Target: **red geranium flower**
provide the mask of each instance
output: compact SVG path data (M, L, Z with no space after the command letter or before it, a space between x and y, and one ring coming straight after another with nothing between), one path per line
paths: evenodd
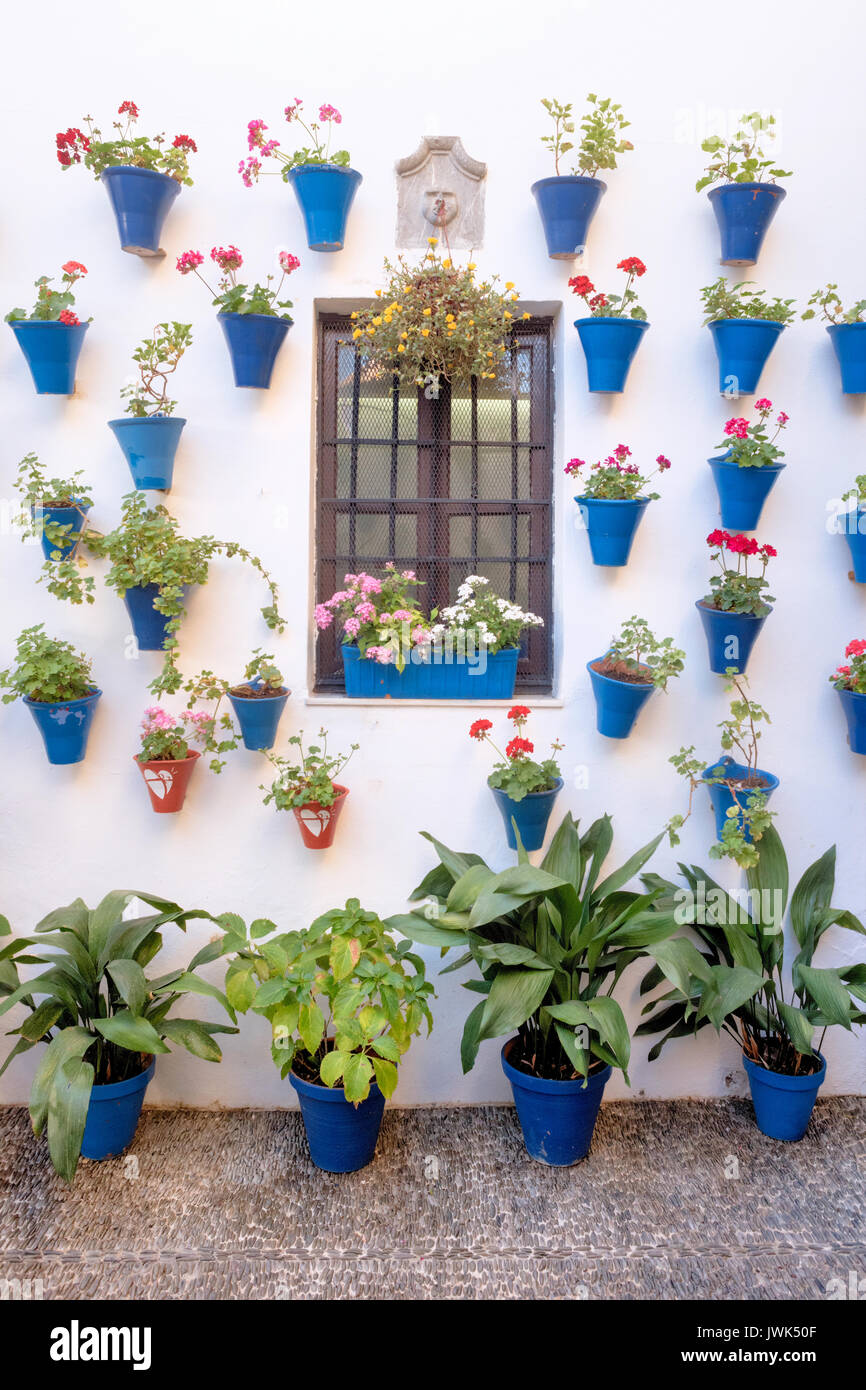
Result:
M188 150L192 152L197 152L197 146L194 140L186 134L180 134L175 137L173 141L173 147L184 150Z
M138 109L135 103L131 101L123 101L117 110L119 115L127 114L131 120L137 120L139 113Z
M855 639L849 643L845 650L846 657L860 656L866 653L866 640L860 639Z
M62 269L66 274L79 276L87 274L87 268L79 262L70 260L62 265Z
M583 275L579 275L568 280L568 284L574 293L582 297L585 297L594 291L594 286L587 276Z
M516 705L509 710L506 717L516 723L522 723L529 717L531 712L529 708L521 705Z
M723 547L730 538L728 533L720 529L716 529L707 536L706 541L707 545Z
M78 317L71 309L64 309L59 316L59 322L67 326L77 326L81 323Z
M518 760L534 751L534 746L532 742L521 737L514 737L506 746L505 752L507 757L511 760Z
M491 721L486 719L477 719L471 726L469 731L470 737L474 738L481 741L485 738L486 734L493 726Z
M633 256L625 259L618 264L617 268L622 269L628 273L641 277L646 271L646 266L638 257Z

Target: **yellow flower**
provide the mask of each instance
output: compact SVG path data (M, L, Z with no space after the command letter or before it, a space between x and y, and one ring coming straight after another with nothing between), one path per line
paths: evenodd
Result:
M514 287L514 282L505 282L505 290L512 290Z
M375 316L372 320L373 325L376 327L381 326L382 320L382 316Z
M431 317L431 309L426 307L423 311L423 317Z
M471 272L476 269L476 263L467 263L467 270Z
M531 318L531 314L527 311L525 311L522 315L522 319L526 320Z
M375 294L376 297L381 297L382 293L382 289L376 289Z
M454 331L453 329L448 332L447 336L450 338L450 337L454 336Z
M510 297L512 301L517 301L519 297L517 293L513 293Z
M356 328L353 333L353 339L356 339L362 336L362 331L360 328Z
M452 268L452 263L450 259L445 259L442 263L443 268L448 269Z
M487 354L487 358L492 358L493 356L493 352L488 350Z
M510 320L513 316L509 311L505 310L503 316L505 319Z
M431 247L435 247L438 243L438 238L434 237L428 237L428 243Z
M357 319L358 315L358 311L353 311L350 316L352 320Z
M405 344L400 343L397 349L399 354L405 352Z
M475 320L470 318L469 322L469 326L474 326L475 324Z
M408 336L408 332L404 331L400 334L401 339L406 340Z
M375 328L371 326L366 329L366 333L371 336L375 335Z
M422 336L426 337L430 335L430 331L428 328L424 328L421 330Z

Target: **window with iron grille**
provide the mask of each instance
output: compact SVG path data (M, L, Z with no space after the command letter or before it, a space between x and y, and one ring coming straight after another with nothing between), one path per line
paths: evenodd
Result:
M497 380L440 386L437 397L421 387L407 393L358 357L351 343L351 322L346 316L322 315L319 320L317 455L316 601L324 601L342 585L345 572L378 572L391 559L399 569L413 568L426 587L418 592L423 607L440 608L454 601L458 584L469 574L485 575L496 592L544 618L544 627L524 633L516 685L524 692L547 693L552 684L552 457L553 427L552 320L543 317L523 321L515 328L509 355ZM331 627L318 635L316 652L316 691L339 692L344 686L338 634Z

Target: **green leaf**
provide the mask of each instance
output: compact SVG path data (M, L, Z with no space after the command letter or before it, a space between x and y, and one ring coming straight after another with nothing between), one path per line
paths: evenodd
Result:
M710 968L705 959L691 942L683 938L658 942L648 947L648 954L655 959L664 975L680 992L685 998L690 999L694 991L692 977L705 981L711 978Z
M621 868L610 875L596 888L592 898L595 901L617 891L629 882L652 856L667 832L662 831L655 838L629 858Z
M474 1065L482 1038L481 1029L486 1003L486 998L478 1003L470 1012L465 1022L461 1042L461 1062L463 1073L468 1073Z
M815 919L830 907L835 880L836 847L832 846L804 872L792 894L790 912L792 928L801 947L811 944L813 951L815 943Z
M704 984L696 1020L708 1018L716 1030L720 1031L726 1018L740 1008L764 986L764 976L740 966L715 965L710 968L710 980Z
M374 1074L373 1064L368 1057L359 1053L352 1053L346 1063L343 1074L343 1083L346 1100L355 1103L365 1100L369 1094L370 1084Z
M70 1184L73 1180L80 1154L94 1077L94 1067L76 1056L65 1061L55 1074L48 1101L47 1136L49 1152L55 1170Z
M121 997L132 1013L138 1015L143 1013L147 1002L149 993L147 981L143 971L137 963L128 959L121 959L108 962L106 969Z
M496 975L484 1005L484 1010L478 1040L495 1037L514 1030L526 1021L540 1006L553 978L554 970L529 970L505 967Z
M46 1032L54 1025L64 1012L64 1004L49 999L45 1001L33 1011L17 1030L22 1038L32 1043L40 1041Z
M257 982L254 976L254 965L250 962L242 962L235 967L234 963L226 977L226 993L229 1003L239 1012L246 1012L251 1006L256 998L257 990Z
M329 963L332 974L336 980L344 979L353 972L360 958L361 952L360 940L338 935L333 937L330 949Z
M321 1008L314 1002L302 1004L299 1011L298 1031L306 1049L311 1055L315 1054L324 1035L325 1021Z
M480 893L495 876L484 864L474 864L454 883L447 897L447 908L454 912L466 912L471 909Z
M95 1042L95 1036L84 1028L73 1026L63 1030L49 1044L38 1066L32 1082L29 1107L34 1134L39 1135L44 1127L48 1112L49 1099L56 1071L72 1058L80 1059Z
M851 1027L851 1005L848 992L835 969L820 969L800 964L798 968L799 976L809 995L828 1022L839 1024L850 1031Z
M758 844L758 863L747 868L746 875L749 888L757 892L757 900L760 906L760 925L765 929L770 928L781 933L788 897L789 875L787 859L778 831L771 824L763 833ZM764 907L768 908L765 920Z
M346 1051L333 1049L326 1054L320 1065L320 1076L326 1086L332 1087L338 1083L342 1077L345 1068L352 1054Z
M396 1066L390 1061L375 1057L371 1059L376 1081L384 1096L389 1099L396 1089L398 1078L398 1071Z
M553 963L545 959L531 949L507 942L501 943L490 943L480 946L477 951L478 956L484 960L495 961L509 966L522 965L535 969L550 970Z
M131 1052L139 1052L151 1054L166 1053L170 1050L163 1041L151 1023L146 1018L134 1015L128 1011L123 1011L109 1018L92 1020L94 1028L111 1043Z
M797 1052L806 1055L811 1055L813 1050L813 1026L805 1015L800 1009L779 1000L777 1006L779 1014L784 1024L791 1042Z
M432 921L419 914L398 914L386 919L384 923L388 931L397 933L419 943L445 949L468 945L469 938L466 933L446 926L440 926L438 918Z
M222 1055L221 1050L205 1027L197 1020L181 1018L170 1018L162 1022L161 1029L165 1037L171 1042L182 1046L193 1055L212 1062L220 1062ZM234 1033L238 1032L237 1028L225 1027L224 1031Z
M372 1040L370 1045L379 1056L394 1063L399 1063L402 1054L400 1049L394 1038L388 1035L384 1035Z

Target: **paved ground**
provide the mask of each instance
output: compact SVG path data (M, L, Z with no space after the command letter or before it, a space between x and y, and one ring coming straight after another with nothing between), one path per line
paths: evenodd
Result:
M298 1112L146 1110L131 1153L105 1163L82 1162L71 1191L55 1175L21 1108L0 1108L0 1279L41 1280L44 1298L554 1298L826 1298L830 1279L866 1278L866 1223L862 1202L866 1172L866 1099L840 1098L819 1102L806 1139L798 1144L775 1143L758 1133L748 1101L613 1103L603 1106L590 1158L570 1170L548 1170L526 1158L513 1109L500 1107L387 1111L376 1159L369 1168L345 1177L323 1174L310 1165Z

